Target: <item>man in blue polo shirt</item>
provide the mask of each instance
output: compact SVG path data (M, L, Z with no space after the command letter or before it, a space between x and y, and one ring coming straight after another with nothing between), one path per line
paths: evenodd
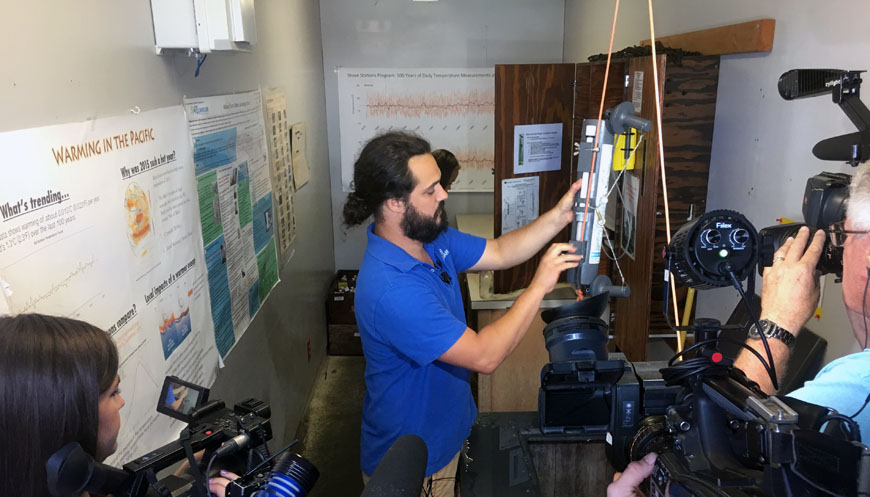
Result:
M345 226L356 226L374 215L374 222L367 228L368 243L357 281L355 307L366 360L366 395L363 412L361 448L361 468L366 480L393 442L404 434L416 434L424 440L429 451L423 495L453 496L459 453L477 414L469 383L469 371L491 373L517 346L537 313L543 296L552 290L562 271L577 266L581 256L575 255L571 243L554 243L546 252L531 283L504 316L475 333L466 324L458 279L459 272L510 268L534 255L572 220L573 199L581 184L575 183L554 208L530 224L491 241L447 228L444 200L448 197L440 183L441 175L427 141L414 135L392 132L371 140L363 149L354 167L355 192L349 195L343 211Z

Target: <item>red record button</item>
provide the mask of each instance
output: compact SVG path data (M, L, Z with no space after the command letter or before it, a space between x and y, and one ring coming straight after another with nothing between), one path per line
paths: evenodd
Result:
M718 363L722 361L723 357L722 353L718 352L714 352L712 355L712 358L713 362Z

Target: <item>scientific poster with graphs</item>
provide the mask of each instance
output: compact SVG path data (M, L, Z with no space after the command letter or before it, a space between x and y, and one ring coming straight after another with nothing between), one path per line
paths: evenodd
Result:
M221 357L226 355L248 327L255 314L279 280L272 189L260 91L199 98L185 98L184 103L192 141L198 203L216 341Z
M429 141L433 149L447 149L457 157L461 170L450 191L493 192L494 120L494 69L373 69L341 68L338 72L338 95L340 118L342 186L345 192L353 191L353 165L364 144L374 137L391 130L403 130L416 133Z
M176 438L183 424L155 411L164 377L169 373L198 384L210 385L216 377L218 360L196 201L192 155L183 108L177 106L134 115L33 129L0 133L1 167L6 174L0 184L0 307L13 314L35 312L81 319L108 331L119 349L121 387L126 398L118 450L109 462L125 462Z

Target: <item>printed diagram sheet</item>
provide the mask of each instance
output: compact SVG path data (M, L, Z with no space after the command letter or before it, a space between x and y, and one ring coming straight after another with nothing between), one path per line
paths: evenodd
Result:
M526 225L537 219L539 212L539 176L526 177L507 179L502 180L502 235Z
M338 71L338 90L340 121L342 185L345 192L352 191L353 165L364 144L375 136L391 130L402 130L416 133L429 141L433 149L447 149L457 157L461 170L450 191L493 192L494 120L494 69L365 69L343 68Z
M305 185L310 179L310 169L306 154L307 146L307 125L303 122L299 122L291 125L291 147L295 186L298 189Z
M108 463L123 463L177 438L184 424L155 411L164 375L172 374L196 383L210 385L215 379L218 362L196 203L190 145L183 109L178 106L129 116L9 132L0 134L5 170L15 169L0 184L0 306L12 313L39 312L84 320L108 331L119 349L119 373L128 405L121 410L122 422L118 450Z
M260 91L239 94L199 98L185 98L184 104L192 140L198 202L216 343L221 357L225 356L242 335L278 280L278 269L274 225L273 198Z
M265 100L268 140L269 144L273 192L277 200L274 206L278 229L278 244L285 261L293 253L291 249L296 234L294 200L294 194L295 168L291 167L292 153L290 135L292 127L287 121L286 98L283 90L275 89L268 92Z

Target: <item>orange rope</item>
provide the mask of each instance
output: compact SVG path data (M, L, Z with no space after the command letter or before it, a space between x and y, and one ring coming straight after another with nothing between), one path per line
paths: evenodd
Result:
M650 39L652 50L652 64L654 81L657 133L662 186L664 202L664 210L666 229L666 235L667 243L670 244L671 238L671 233L665 163L662 134L662 115L659 90L658 65L656 49L656 42L652 4L652 0L648 0L650 31ZM675 318L675 323L681 323L678 307L676 292L675 282L673 278L669 278L669 283L671 287L671 294L673 301L673 310ZM682 337L677 332L677 352L681 352L683 348Z
M605 101L606 91L609 74L615 30L617 22L619 5L619 0L615 0L615 7L611 32L603 85L598 117L593 145L593 150L591 162L591 167L589 175L589 183L587 186L587 193L584 211L583 224L582 222L579 242L585 240L585 229L593 186L592 183L594 177L596 160L599 143L599 136Z

